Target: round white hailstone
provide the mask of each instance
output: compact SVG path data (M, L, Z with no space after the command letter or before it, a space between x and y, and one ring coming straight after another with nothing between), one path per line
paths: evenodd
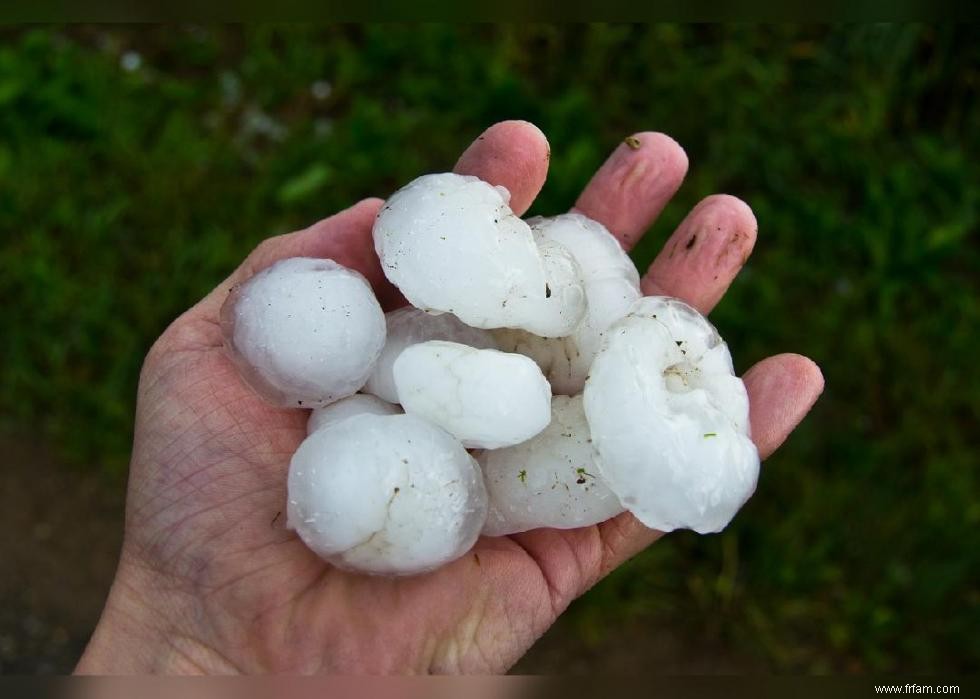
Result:
M468 326L452 314L434 315L409 306L386 313L387 334L384 348L363 390L373 394L391 403L398 403L392 368L396 359L406 347L429 340L440 340L451 341L482 349L496 348L496 343L488 331Z
M722 530L755 489L759 468L759 455L749 436L749 405L743 382L735 376L728 348L712 325L694 309L678 300L666 297L646 297L637 302L628 315L609 329L586 383L583 401L602 477L628 510L647 526L664 532L686 527L703 534Z
M585 312L585 300L577 272L561 254L554 251L539 251L529 226L509 209L509 192L471 176L446 173L421 176L393 194L379 212L373 231L375 246L386 276L399 288L412 305L423 310L453 313L468 325L481 328L515 327L544 336L561 336L570 333Z
M384 415L396 415L402 412L400 408L373 395L361 394L356 394L342 399L325 407L315 409L311 412L307 424L307 433L311 434L316 431L331 424L338 423L350 417L361 414Z
M376 574L405 575L429 571L457 558L473 546L486 519L487 499L479 468L460 443L443 430L411 414L383 416L363 414L320 428L303 442L293 457L289 468L287 521L309 548L338 567Z
M604 521L622 512L624 508L599 475L581 397L555 396L552 401L552 418L548 427L530 440L507 448L484 451L477 459L483 470L489 498L489 514L483 533L490 536L500 536L545 527L566 529L587 526Z
M442 427L459 439L465 447L493 449L523 442L543 430L550 420L550 387L536 364L522 355L504 353L493 349L477 349L456 343L440 341L430 341L410 346L401 353L394 365L394 377L399 400L406 412L419 415Z
M277 262L234 289L222 308L221 321L226 347L246 382L268 401L283 407L321 407L357 391L365 382L384 344L385 336L384 315L369 285L362 275L327 259L291 258Z
M551 384L555 394L575 395L581 392L593 360L607 328L626 314L631 306L641 295L637 270L615 237L601 224L580 214L571 213L549 218L536 217L528 221L540 246L550 243L560 244L573 255L580 268L587 301L586 313L570 335L562 338L547 338L521 330L498 330L493 333L501 349L525 354L537 362Z

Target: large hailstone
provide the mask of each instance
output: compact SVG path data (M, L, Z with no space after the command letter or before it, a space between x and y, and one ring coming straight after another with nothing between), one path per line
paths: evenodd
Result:
M495 449L525 441L544 429L549 424L551 398L550 387L536 364L522 355L505 353L492 349L477 349L453 342L429 341L410 346L401 353L394 364L394 375L399 401L407 413L419 415L447 430L469 448Z
M362 414L383 415L394 415L402 412L398 406L372 395L362 394L354 394L324 407L313 410L308 418L307 427L307 433L310 434L322 428L353 416Z
M560 337L570 333L585 313L586 302L578 265L570 252L556 242L538 246L528 225L510 210L508 190L469 176L445 173L421 176L393 194L379 212L373 231L375 246L386 276L398 287L413 306L426 311L453 313L468 325L481 328L519 327L541 336Z
M553 393L571 395L580 393L607 328L626 314L632 305L641 295L638 271L615 237L600 223L579 214L569 213L550 218L532 218L528 222L539 245L558 244L569 250L580 267L587 300L586 314L568 337L547 338L521 330L499 330L494 333L501 349L524 354L537 362L551 384Z
M729 350L712 325L697 311L675 298L647 296L636 303L627 316L610 328L594 362L584 392L584 405L602 477L621 501L646 526L666 532L685 527L703 534L722 530L756 488L760 459L749 435L749 403L743 383L734 373Z
M406 575L432 570L461 556L473 546L485 522L487 509L486 492L478 466L457 440L441 429L416 416L361 414L330 424L312 433L295 452L289 468L287 522L311 550L339 567L377 574Z
M483 533L490 536L500 536L545 527L566 529L587 526L604 521L622 512L624 508L599 474L581 397L555 396L552 401L552 418L547 428L530 440L507 448L484 451L477 459L483 470L489 498L489 514Z
M386 313L387 334L384 348L364 388L366 392L371 393L391 403L397 403L398 399L393 373L394 362L406 347L430 340L442 340L456 342L480 349L496 348L496 343L488 331L468 326L455 316L447 313L435 315L408 306Z
M320 407L356 392L366 381L385 342L384 315L368 283L363 276L328 259L292 258L277 262L234 289L221 310L221 324L226 346L246 382L268 401L283 407Z

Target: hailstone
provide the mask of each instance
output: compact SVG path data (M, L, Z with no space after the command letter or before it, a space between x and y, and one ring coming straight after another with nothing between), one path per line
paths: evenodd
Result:
M342 399L327 406L313 410L308 418L307 427L307 433L311 434L321 428L341 421L353 416L362 414L385 415L393 415L402 413L400 408L373 395L363 394L356 394Z
M386 276L397 286L412 305L427 312L451 312L468 325L481 328L518 327L542 336L559 337L570 333L585 313L585 295L576 261L560 244L550 244L539 249L528 225L512 212L508 204L510 195L505 188L493 186L475 177L445 173L421 176L393 194L379 212L373 231L375 246Z
M453 342L429 341L410 346L400 354L393 368L398 397L406 413L422 416L450 432L467 447L493 449L525 441L544 429L549 424L551 398L550 387L536 364L522 355L505 353L492 349L477 349Z
M506 448L484 451L477 459L483 470L489 498L489 514L483 533L490 536L500 536L542 527L563 528L577 528L602 522L622 512L624 508L603 480L594 459L595 455L581 397L555 396L552 400L552 416L550 424L540 433L528 441Z
M749 407L745 386L735 374L728 349L713 326L693 308L675 298L646 296L634 305L627 316L610 327L594 362L584 390L584 406L598 458L600 474L625 507L647 526L664 532L686 527L703 534L722 530L755 489L759 470L759 455L749 435Z
M724 342L710 323L689 305L669 297L642 298L638 272L616 238L601 224L578 213L522 221L509 207L509 191L474 177L446 173L421 176L392 195L379 211L371 234L383 271L413 305L384 315L365 277L328 259L296 258L281 260L234 288L220 312L225 347L247 383L267 400L281 407L310 408L306 437L291 459L287 480L287 524L312 551L337 567L371 574L408 575L430 571L465 554L481 535L501 536L544 527L567 529L596 525L628 509L646 526L664 531L687 527L701 533L721 531L756 488L760 457L750 438L748 397Z
M320 407L354 393L365 383L384 344L385 334L384 315L368 283L363 276L328 259L291 258L277 262L234 289L222 308L221 323L226 346L245 381L268 401L283 407Z
M376 574L405 575L428 571L454 560L469 550L477 539L487 516L487 496L478 466L457 440L441 429L416 416L360 414L326 426L312 433L295 452L289 468L287 522L313 552L339 567Z
M467 326L455 316L447 313L436 315L409 306L386 313L387 336L384 348L364 388L365 392L371 393L391 403L398 403L392 368L395 361L406 347L429 340L443 340L456 342L481 349L496 348L496 343L488 331Z
M571 213L549 218L536 217L528 221L539 245L559 244L569 251L577 262L581 271L587 302L586 314L568 337L548 338L522 330L499 330L494 333L501 349L524 354L537 362L550 382L554 393L574 395L581 392L593 360L608 327L623 316L641 295L637 270L617 239L601 224L580 214Z

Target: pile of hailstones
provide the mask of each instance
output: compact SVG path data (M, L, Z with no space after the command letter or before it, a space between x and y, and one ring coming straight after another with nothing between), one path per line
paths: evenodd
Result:
M431 570L464 555L480 535L501 536L543 527L574 528L597 524L629 509L646 526L664 531L687 527L703 534L723 529L755 488L760 460L749 435L747 395L724 342L704 316L676 298L641 296L637 271L616 240L602 225L576 213L524 221L510 210L508 190L468 176L435 173L416 179L386 200L373 227L375 247L385 274L412 305L384 314L364 277L328 259L294 258L278 262L235 289L221 313L226 344L243 377L260 395L279 406L311 409L307 437L292 457L288 477L288 524L317 555L344 569L401 576Z

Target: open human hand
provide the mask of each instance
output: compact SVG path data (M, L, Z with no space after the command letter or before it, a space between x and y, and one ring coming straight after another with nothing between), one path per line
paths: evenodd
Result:
M123 545L116 577L99 624L76 670L85 673L197 672L505 672L574 600L616 567L660 537L627 513L598 525L572 530L540 529L504 537L482 537L469 554L433 572L410 578L367 577L333 568L310 551L285 525L285 482L290 458L306 435L307 411L273 408L246 387L222 346L219 311L231 288L279 259L298 256L330 258L365 275L387 311L405 302L382 273L372 242L371 227L382 201L369 198L302 231L265 240L216 290L176 320L150 349L141 373ZM644 293L680 297L705 315L717 304L754 246L757 224L748 206L731 196L715 195L704 200L685 218L641 280ZM618 147L582 192L575 209L602 223L629 249L677 191L688 167L685 153L673 140L659 133L638 133ZM810 408L824 387L820 370L806 357L782 353L759 362L743 376L750 399L751 434L763 459L779 446ZM542 132L526 122L502 122L488 129L462 155L454 170L508 188L514 213L523 215L544 183L550 150Z

